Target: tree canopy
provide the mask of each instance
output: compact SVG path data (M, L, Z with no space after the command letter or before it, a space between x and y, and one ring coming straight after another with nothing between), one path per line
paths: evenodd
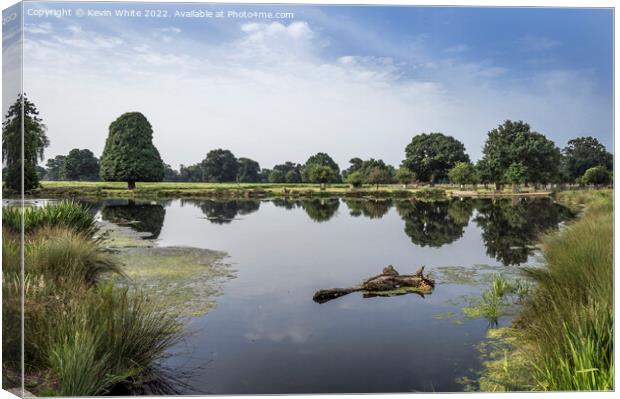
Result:
M25 95L20 94L15 102L10 106L3 122L2 137L2 159L7 168L4 181L6 187L16 191L21 191L22 183L22 122L24 127L23 136L23 178L24 184L23 188L26 192L39 187L39 178L36 167L39 160L43 159L45 148L50 144L46 134L46 127L40 117L37 107Z
M250 182L248 183L260 182L260 167L259 163L251 159L242 157L238 159L237 181L242 182Z
M567 145L563 150L563 161L562 168L566 179L571 182L575 182L579 178L584 175L587 170L593 167L600 166L605 168L610 171L613 169L613 155L607 151L603 145L595 138L589 136L587 137L580 137L570 140Z
M589 168L584 174L582 178L582 182L586 184L602 185L606 185L610 183L612 179L611 173L603 166L594 166L596 167Z
M334 170L328 166L324 165L316 164L311 164L306 170L307 178L309 182L325 184L339 181L339 177Z
M62 175L61 175L65 160L66 156L62 155L58 155L54 158L47 159L46 166L46 173L45 178L46 180L55 181L62 180Z
M129 190L135 188L135 182L154 182L161 181L164 176L164 164L157 149L153 143L153 131L151 125L143 114L136 112L130 112L122 115L110 124L108 136L100 163L100 175L103 181L127 181Z
M269 182L274 183L301 183L302 179L301 174L301 165L288 161L283 164L279 164L274 166L269 175Z
M453 137L445 135L441 133L423 133L413 137L411 143L407 145L405 151L406 157L402 165L414 172L419 180L434 183L447 180L447 174L449 170L455 166L457 162L469 162L469 157L465 152L465 148L463 144Z
M392 182L392 176L387 169L378 167L373 167L368 173L366 177L366 182L370 184L376 185L378 190L379 184L387 184Z
M337 164L328 154L320 152L310 157L303 166L301 172L303 182L316 183L339 183L341 180L339 167ZM317 168L319 165L330 169L329 173ZM316 178L320 177L327 177L329 181L320 181Z
M449 170L448 175L451 182L461 185L475 183L476 181L476 171L474 167L471 163L467 162L458 162L454 167Z
M99 161L90 150L86 149L81 150L76 148L71 150L65 158L61 168L60 176L62 180L91 181L99 180Z
M558 179L561 154L557 146L543 135L539 133L531 131L529 124L519 121L506 120L503 124L489 131L483 150L483 161L485 175L492 181L496 183L502 183L506 181L506 173L511 165L516 164L527 165L524 178L525 183L548 183Z
M416 178L416 174L407 168L405 167L400 167L395 173L394 178L400 183L405 185L414 182Z
M210 182L235 182L237 178L238 167L239 167L237 160L231 151L222 149L210 150L201 164L203 171L203 180Z

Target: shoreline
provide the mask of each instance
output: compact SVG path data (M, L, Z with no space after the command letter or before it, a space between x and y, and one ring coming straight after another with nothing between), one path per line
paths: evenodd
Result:
M319 184L216 183L177 183L171 182L149 183L138 183L134 190L128 190L124 182L43 182L42 187L27 194L25 198L73 198L78 197L89 198L133 198L156 199L190 198L233 199L306 198L328 198L326 197L379 199L396 198L434 199L467 198L513 198L552 197L555 191L544 191L525 188L516 194L509 188L498 191L481 187L463 190L449 185L421 186L412 186L405 188L399 185L364 186L356 189L344 184L329 185L322 190ZM5 198L11 198L11 193L6 191L2 193Z

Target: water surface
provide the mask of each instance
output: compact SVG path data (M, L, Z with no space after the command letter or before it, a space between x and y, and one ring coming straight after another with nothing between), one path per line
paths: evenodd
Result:
M203 316L191 318L184 341L172 349L165 365L189 377L182 393L213 394L358 393L368 392L463 391L457 380L481 367L476 345L484 339L490 321L464 318L461 311L466 297L480 295L481 285L454 278L454 270L479 270L481 274L516 270L520 265L538 263L535 244L538 233L556 228L572 214L549 199L524 200L458 200L434 202L321 199L297 201L281 200L261 201L176 200L153 202L109 200L96 204L102 218L114 223L131 220L130 226L156 241L158 246L190 246L228 252L236 277L226 282L215 309ZM423 264L438 282L433 294L366 298L357 292L321 305L311 301L317 289L352 286L377 273L389 263L402 273L412 273ZM439 316L450 312L456 315L448 320ZM499 321L508 324L509 317Z

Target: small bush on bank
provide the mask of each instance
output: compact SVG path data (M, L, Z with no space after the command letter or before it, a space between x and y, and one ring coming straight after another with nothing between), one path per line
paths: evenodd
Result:
M442 199L446 197L446 192L444 189L440 188L431 188L427 187L419 190L414 193L416 194L414 194L416 198L429 199Z

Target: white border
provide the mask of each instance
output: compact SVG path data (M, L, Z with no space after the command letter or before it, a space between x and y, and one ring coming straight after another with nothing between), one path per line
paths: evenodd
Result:
M269 1L251 0L236 1L236 3L257 4L265 3L278 4L314 4L327 5L331 4L352 5L411 5L434 6L530 7L576 7L591 8L598 7L615 8L615 2L610 0L511 0L475 0L471 1L461 0L391 0L387 1L357 0L316 0L310 1L296 0L273 0ZM515 399L524 395L528 398L608 398L615 397L615 392L565 392L537 393L481 393L433 394L383 394L371 396L383 399L397 399L405 397L426 398L434 397L447 398L481 398L490 399L511 397ZM618 73L618 66L615 62L615 51L619 38L619 34L615 27L615 9L614 12L614 99L618 88L618 83L615 77ZM614 100L614 154L619 154L620 145L615 139L615 131L617 131L617 121L615 117L620 109ZM200 3L200 1L160 0L130 0L136 2L189 3L193 2ZM320 398L328 398L349 399L358 398L363 395L327 395L319 395ZM0 0L1 9L4 9L16 3L16 0ZM238 398L243 396L193 396L200 398ZM295 395L296 398L305 399L316 399L317 395ZM0 398L14 398L14 396L4 391L0 391ZM618 176L620 169L618 162L614 162L614 177ZM204 3L235 3L235 1L211 0ZM614 236L614 248L620 248L620 237ZM281 395L256 395L251 398L268 398ZM619 280L618 274L614 273L614 287L618 287ZM619 226L620 216L614 212L615 222L615 227ZM617 295L614 302L617 316L618 302ZM66 2L82 2L79 0L62 0ZM618 202L617 195L614 200L614 210ZM617 363L615 381L618 381ZM111 0L107 2L124 2L120 0ZM614 178L614 188L619 180ZM617 343L617 331L613 340ZM616 265L614 259L614 271Z

